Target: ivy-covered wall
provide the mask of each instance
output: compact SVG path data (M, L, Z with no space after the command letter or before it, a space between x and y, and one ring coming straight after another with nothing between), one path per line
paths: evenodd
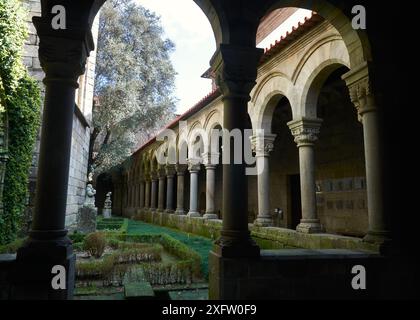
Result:
M40 121L40 92L37 82L29 76L22 62L22 51L27 34L24 9L20 0L0 0L0 98L0 110L3 127L9 130L4 130L7 143L7 159L5 163L3 193L2 197L3 203L3 210L0 214L0 245L13 241L17 236L22 224L22 217L25 206L29 169L32 157L33 146Z

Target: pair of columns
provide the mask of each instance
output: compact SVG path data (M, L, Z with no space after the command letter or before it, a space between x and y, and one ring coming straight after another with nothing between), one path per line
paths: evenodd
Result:
M297 231L305 233L319 233L324 231L317 214L315 180L315 168L314 145L317 140L322 120L318 119L309 119L304 118L287 123L290 129L299 149L299 157L301 193L302 215L301 223L297 227ZM251 141L256 155L258 174L258 216L254 224L263 227L273 226L273 222L272 215L270 211L270 185L269 156L274 147L274 141L277 135L271 134L252 136Z
M377 108L374 95L371 90L371 86L368 74L368 66L364 65L360 68L350 72L343 76L349 88L351 100L357 110L359 120L363 125L368 207L369 230L364 240L373 243L384 243L390 239L388 221L384 211L383 202L383 190L382 145L380 138L380 131ZM324 231L317 215L315 179L315 165L314 146L317 142L322 120L303 118L288 123L299 149L299 155L302 213L302 219L296 230L305 233L319 233ZM273 148L274 135L252 136L252 142L256 152L257 164L260 168L258 178L258 196L259 212L255 224L262 226L272 226L269 201L269 154Z

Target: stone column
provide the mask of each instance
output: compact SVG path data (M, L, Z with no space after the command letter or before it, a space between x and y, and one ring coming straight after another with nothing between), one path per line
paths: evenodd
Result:
M218 153L205 153L203 155L206 172L206 212L203 217L206 219L219 219L215 211L215 195L216 173L216 168L218 163L219 155Z
M94 46L90 30L77 29L53 30L51 26L51 14L40 17L34 17L33 21L40 39L39 50L39 57L41 65L46 75L44 80L45 88L41 142L37 180L36 202L31 232L27 241L23 247L18 250L16 273L17 277L12 299L71 299L73 295L75 258L65 225L66 205L74 109L75 105L75 92L78 87L78 79L84 72L87 57ZM54 290L51 285L52 278L51 274L52 268L58 264L66 269L66 290Z
M150 210L153 212L155 212L157 208L158 184L158 177L156 172L153 172L151 175L151 201Z
M258 216L254 223L256 225L262 227L269 227L273 226L273 220L270 208L270 179L269 156L274 147L275 134L265 134L251 137L251 142L256 155L258 175Z
M175 167L177 174L177 206L175 214L180 215L185 215L184 204L185 181L185 174L188 166L179 164L175 166Z
M145 182L144 178L141 178L140 183L139 190L140 188L139 201L139 209L144 209L145 205Z
M300 223L297 227L297 231L304 233L321 233L324 231L317 216L316 193L315 172L315 162L314 147L315 143L318 139L318 136L322 122L322 119L313 119L304 118L292 121L288 123L289 128L290 128L299 149L300 178L302 211L302 218Z
M166 200L166 208L165 212L172 214L174 213L174 206L173 202L174 196L173 191L174 193L174 177L176 173L175 166L173 165L167 165L166 168L167 185Z
M144 209L150 209L151 197L151 187L150 176L146 178L145 185L145 204Z
M363 65L362 67L349 72L343 76L349 88L351 100L357 109L359 120L363 125L366 175L369 225L369 229L367 234L364 239L367 242L383 244L391 240L389 221L386 219L384 207L384 192L382 155L383 155L378 116L378 110L370 82L368 65Z
M198 211L198 174L200 170L200 166L201 166L200 160L196 159L189 159L188 162L189 162L188 169L190 173L190 206L188 214L189 217L201 217L200 213Z
M161 166L158 171L159 183L158 190L159 188L158 197L158 212L164 212L165 208L165 199L166 201L165 192L165 188L166 176L165 167L163 166Z
M257 69L263 50L255 48L255 34L248 39L254 43L246 46L240 45L221 44L218 50L211 61L212 69L216 76L217 84L223 95L223 126L226 131L241 130L243 139L248 116L247 112L250 93L255 84ZM245 160L240 163L234 163L235 155L234 146L228 147L229 138L224 134L223 149L223 223L220 238L216 241L213 252L216 256L226 258L236 258L259 257L260 249L252 239L248 228L247 177L245 173L246 169ZM249 36L243 31L243 39ZM240 141L243 146L245 141Z

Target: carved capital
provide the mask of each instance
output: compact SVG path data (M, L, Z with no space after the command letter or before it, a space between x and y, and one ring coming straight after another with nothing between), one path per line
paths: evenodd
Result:
M203 164L207 167L214 166L214 167L219 164L219 160L220 154L218 153L204 153L203 156Z
M363 116L365 113L372 112L376 112L376 107L374 95L372 87L371 79L369 75L369 65L365 63L356 68L342 76L343 79L346 83L349 90L350 98L356 109L358 113L359 121L362 122Z
M200 171L201 165L201 159L194 158L190 158L189 160L188 158L188 169L191 173L195 173Z
M186 175L185 174L188 168L188 166L183 164L177 164L176 163L175 168L178 176Z
M175 165L166 165L165 172L166 172L166 176L169 177L174 177L177 171L176 170Z
M256 154L257 157L261 156L264 157L268 157L271 152L273 151L274 147L274 142L277 135L275 134L267 134L263 135L258 135L252 136L250 137L252 149Z
M263 53L262 49L223 44L221 44L211 62L213 72L216 76L216 83L222 92L225 99L226 98L236 98L248 100L250 99L250 93L256 82L255 82L257 74L257 67Z
M34 17L33 22L40 40L39 47L39 59L42 67L46 75L44 82L58 81L67 82L77 88L78 86L77 81L80 75L84 74L85 70L86 61L90 53L94 49L94 44L91 32L89 28L81 28L77 25L73 25L69 20L67 30L53 30L50 19L43 17Z
M318 140L318 136L319 134L322 121L321 119L311 119L304 118L289 122L288 125L294 138L296 143L297 143L298 147L307 146L311 146L315 144Z

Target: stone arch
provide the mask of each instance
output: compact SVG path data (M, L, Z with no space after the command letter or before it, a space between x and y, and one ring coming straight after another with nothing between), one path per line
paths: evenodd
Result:
M308 48L303 57L298 64L292 78L295 87L298 94L299 99L296 103L294 115L294 119L302 117L316 117L316 106L318 94L323 82L327 79L328 75L332 73L337 67L344 66L350 68L350 57L343 40L339 35L333 35L327 37ZM318 74L324 69L329 72L324 73L324 78L317 78ZM319 81L314 82L315 78Z
M299 113L302 117L315 118L317 117L317 104L320 91L324 83L327 79L334 71L343 66L347 67L342 60L336 59L329 59L322 62L317 67L313 69L302 88L301 98L299 106L300 106L300 111Z
M185 136L186 135L178 134L176 141L177 141L176 147L177 155L177 163L180 164L187 164L188 152L188 142Z
M292 107L292 113L295 114L296 110L294 106L296 105L296 96L295 89L291 81L284 74L276 72L271 74L264 78L256 89L251 105L250 111L250 115L254 131L261 129L267 132L271 132L271 127L272 119L275 107L282 97L286 97L289 101Z
M188 134L188 151L189 149L188 156L190 158L201 158L203 153L207 150L208 144L208 138L206 132L199 121L196 121L191 127Z
M218 145L218 139L216 142L212 134L214 134L214 129L218 127L222 128L223 130L223 120L221 114L218 110L212 110L206 118L205 125L204 127L207 135L208 143L208 149L204 150L207 152L218 152L215 150L218 150L217 143Z
M364 63L372 60L371 47L366 31L353 29L351 22L351 14L352 8L351 4L344 4L340 3L339 7L333 3L337 1L317 0L308 1L302 0L272 0L265 2L265 9L263 13L263 16L276 9L288 7L293 7L306 9L314 11L326 20L336 29L343 39L346 49L349 55L350 67L355 68Z

